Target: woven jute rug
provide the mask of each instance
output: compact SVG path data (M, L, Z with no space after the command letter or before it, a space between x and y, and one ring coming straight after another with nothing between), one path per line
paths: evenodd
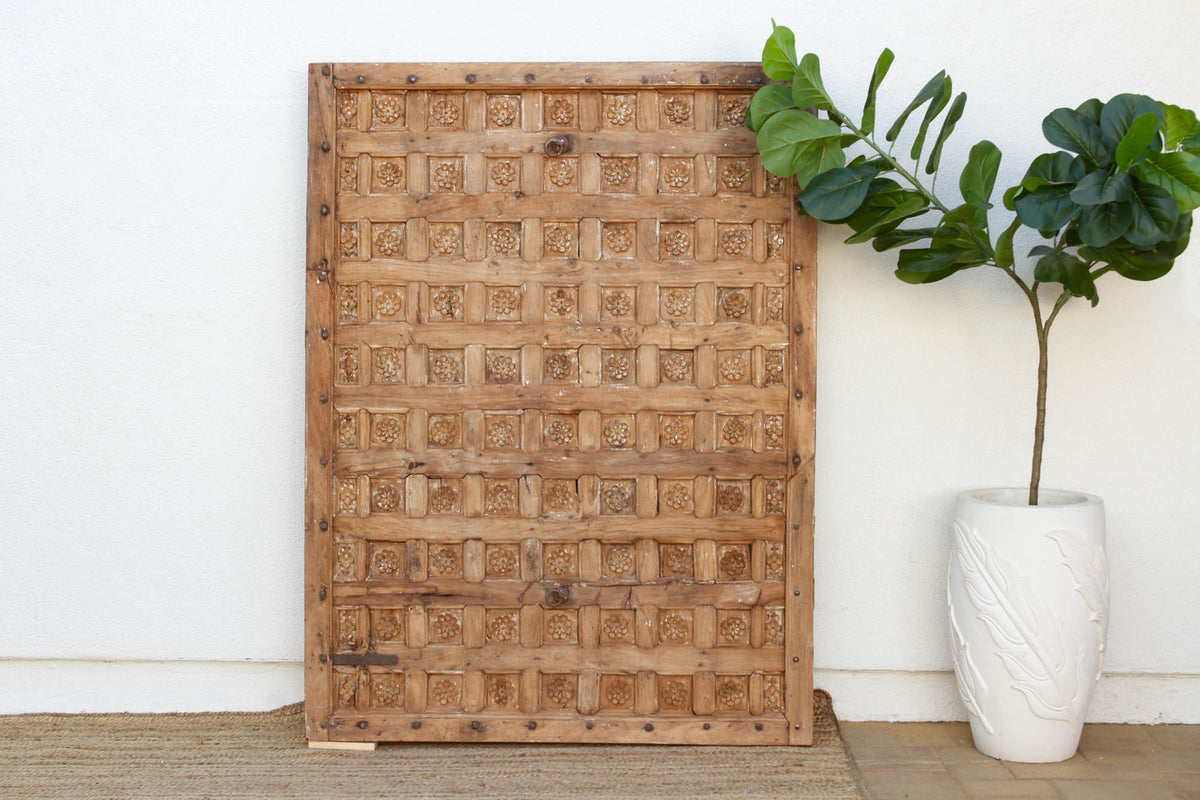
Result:
M302 705L260 713L29 715L0 717L0 797L26 800L42 798L177 798L213 800L399 798L478 798L482 800L528 800L532 798L787 798L862 799L857 773L841 739L828 694L817 692L816 743L812 748L756 747L705 747L605 745L385 744L373 752L309 751L304 740Z

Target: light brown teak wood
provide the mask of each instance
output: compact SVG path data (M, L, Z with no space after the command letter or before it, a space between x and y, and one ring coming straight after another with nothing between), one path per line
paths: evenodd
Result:
M315 64L310 66L306 421L306 710L309 741L545 741L809 745L812 740L813 479L815 386L815 231L793 213L792 184L764 172L744 123L745 107L764 76L755 64Z

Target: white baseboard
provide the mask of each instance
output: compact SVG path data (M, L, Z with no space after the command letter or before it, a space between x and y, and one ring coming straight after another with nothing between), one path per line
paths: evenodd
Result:
M927 721L966 720L966 714L958 698L953 672L936 672L815 670L815 686L830 692L838 719L850 721ZM1148 724L1175 723L1200 724L1200 674L1149 674L1105 673L1097 686L1087 718L1088 722L1106 722Z
M120 661L0 659L0 714L25 713L259 711L278 707L303 700L303 671L300 662Z
M0 715L21 713L249 711L266 710L302 700L303 694L302 666L297 662L109 661L0 659ZM831 693L838 718L850 721L882 720L895 721L965 720L951 672L816 670L815 685ZM1093 722L1160 723L1200 723L1200 674L1105 674L1097 688L1088 719Z

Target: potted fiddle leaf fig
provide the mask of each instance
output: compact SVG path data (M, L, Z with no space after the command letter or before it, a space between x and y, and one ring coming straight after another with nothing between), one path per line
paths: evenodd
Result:
M885 130L876 120L876 96L894 58L886 48L875 63L860 115L835 101L823 84L817 55L797 56L793 32L774 23L761 60L771 81L755 94L747 116L765 168L777 176L797 178L799 212L852 230L846 243L871 243L876 251L897 250L895 277L909 284L931 283L975 267L1001 270L1028 301L1036 334L1038 373L1031 476L1027 488L969 490L958 494L948 578L948 600L956 678L978 750L1006 761L1059 761L1073 756L1100 668L1106 631L1108 582L1103 502L1091 494L1040 488L1048 375L1048 337L1062 309L1076 297L1097 305L1099 279L1109 275L1143 282L1164 276L1188 245L1193 212L1200 204L1200 125L1194 112L1133 93L1054 110L1042 121L1042 133L1055 149L1034 159L1019 184L1002 193L1002 210L993 203L1002 152L990 140L975 143L957 174L957 195L937 190L944 147L966 107L966 93L954 93L951 77L943 71L932 77ZM1023 255L1013 245L1023 227L1045 240Z

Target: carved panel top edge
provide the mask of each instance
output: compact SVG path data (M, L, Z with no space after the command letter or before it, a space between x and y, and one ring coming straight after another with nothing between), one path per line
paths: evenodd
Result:
M490 63L333 63L333 83L340 88L394 88L405 87L425 90L509 87L568 87L580 89L608 87L652 88L667 86L671 87L724 88L735 86L756 87L768 83L759 63L749 62L498 62Z

